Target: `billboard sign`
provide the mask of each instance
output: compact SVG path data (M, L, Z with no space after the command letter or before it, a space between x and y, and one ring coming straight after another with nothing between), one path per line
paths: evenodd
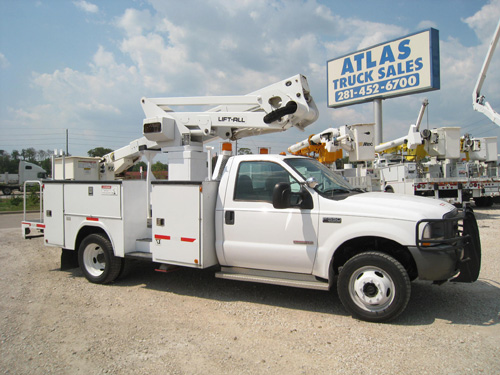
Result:
M328 106L334 108L370 101L376 98L387 98L401 96L425 91L436 90L440 88L439 45L439 34L438 30L431 28L426 30L368 48L328 61L327 66L328 88Z

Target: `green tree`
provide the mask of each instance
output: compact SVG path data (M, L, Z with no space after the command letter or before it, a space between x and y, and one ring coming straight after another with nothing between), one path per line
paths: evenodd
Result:
M52 162L51 157L51 150L42 151L44 150L38 150L38 151L33 148L29 148L27 149L23 149L20 154L17 150L13 150L12 154L10 154L4 150L0 150L0 173L9 173L14 174L18 173L19 164L20 160L25 160L38 165L42 167L46 171L50 174L51 166Z
M113 151L113 150L109 148L97 147L92 149L87 152L90 157L101 157Z
M140 170L141 165L143 168L143 172L147 171L147 164L145 162L141 161L140 161L130 168L129 167L129 171L137 172L141 171Z
M19 162L20 160L21 155L18 150L13 150L10 156L10 158L8 162L9 164L7 173L18 173Z
M38 161L42 161L50 157L50 153L47 151L43 150L39 150L37 151L36 152L36 156Z
M22 149L21 154L23 160L33 163L36 162L36 157L37 153L35 149L32 147L31 147L27 149Z
M10 155L5 151L4 150L0 150L0 173L3 173L8 172L9 168L10 159Z
M52 175L51 171L52 167L52 162L51 158L46 158L39 163L42 168L46 171L48 175Z
M253 154L250 148L247 148L243 147L238 150L238 155L244 155Z
M168 171L168 165L160 162L161 161L158 161L152 165L152 170L153 172L160 171Z

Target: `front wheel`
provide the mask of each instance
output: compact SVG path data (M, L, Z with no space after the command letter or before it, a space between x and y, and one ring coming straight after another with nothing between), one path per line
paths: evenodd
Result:
M353 316L362 320L373 322L382 322L393 319L403 312L410 298L411 290L409 277L404 267L394 258L386 254L378 252L365 252L357 255L347 261L341 270L338 278L337 289L339 297L344 306Z
M110 283L118 277L122 267L123 259L118 257L114 256L112 245L108 238L100 234L91 234L83 240L79 248L78 258L80 267L87 280L93 283L102 284Z

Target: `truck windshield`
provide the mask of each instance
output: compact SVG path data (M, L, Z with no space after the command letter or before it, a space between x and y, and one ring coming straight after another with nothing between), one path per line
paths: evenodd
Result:
M314 159L300 158L291 158L284 161L302 176L305 181L311 177L315 179L318 184L315 189L320 195L329 196L356 191L356 189L349 184L344 178Z

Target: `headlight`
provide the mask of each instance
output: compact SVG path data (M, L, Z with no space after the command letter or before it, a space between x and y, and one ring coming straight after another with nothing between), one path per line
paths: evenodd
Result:
M462 222L464 217L463 213L459 213L459 210L454 209L443 216L443 219L425 219L418 222L416 228L416 238L417 246L419 249L445 245L455 247L463 245Z
M437 222L430 222L425 225L422 235L422 240L429 239L434 239L432 240L443 239L445 236L445 223L441 221Z

